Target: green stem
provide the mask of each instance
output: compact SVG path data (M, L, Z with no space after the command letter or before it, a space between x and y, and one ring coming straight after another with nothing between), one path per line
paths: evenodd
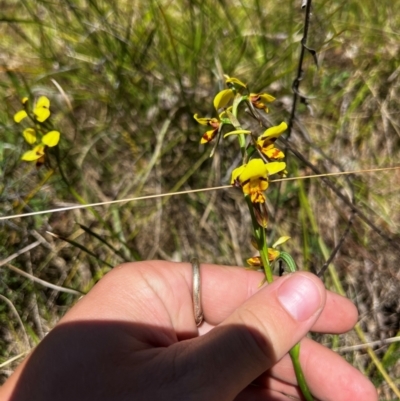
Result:
M250 196L245 195L245 199L248 206L252 221L254 235L256 239L265 274L265 278L268 283L272 283L273 281L272 269L268 257L268 247L265 228L259 225L255 216ZM314 400L306 382L300 363L300 343L297 343L289 352L291 357L299 387L306 401L314 401ZM238 107L241 101L246 99L243 97L237 97L234 101L230 119L236 130L240 130L241 129L239 121L237 119L238 111ZM281 252L281 258L292 272L296 271L296 265L292 257L286 252ZM245 161L246 149L246 140L244 134L237 135L238 136L241 153Z
M309 389L303 373L302 368L300 362L300 343L297 343L289 352L294 368L297 381L303 395L306 401L314 401L313 397ZM291 273L296 271L296 264L294 260L290 254L286 252L281 252L277 260L275 261L281 260L285 263Z
M300 343L297 343L289 352L295 372L298 383L299 386L303 395L306 400L307 401L314 401L314 399L309 389L307 384L301 367L300 360L299 355L300 357Z
M273 281L272 269L268 258L268 249L265 231L265 227L259 227L260 230L262 234L261 236L262 242L260 241L259 246L260 256L263 264L265 276L268 283L272 283Z
M272 283L273 279L272 270L268 257L268 248L265 230L265 228L260 226L257 221L254 213L253 206L249 195L245 195L245 199L251 216L254 236L256 240L263 266L265 277L268 283Z

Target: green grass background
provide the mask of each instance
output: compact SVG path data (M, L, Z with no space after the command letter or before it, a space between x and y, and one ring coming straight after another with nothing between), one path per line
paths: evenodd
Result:
M0 215L6 215L71 205L229 184L230 173L239 162L237 145L229 139L222 142L214 158L209 158L211 147L198 144L204 128L194 121L193 114L213 117L212 97L224 87L223 73L245 80L253 92L267 91L277 98L268 117L274 123L288 121L292 103L291 86L297 70L304 16L300 0L279 2L270 0L138 1L63 1L3 0L0 13ZM240 191L230 189L0 221L0 373L2 382L9 376L23 354L37 344L79 297L35 282L15 271L15 267L48 283L86 292L113 266L125 261L156 258L186 262L196 253L201 261L244 266L245 259L253 254L250 242L250 219ZM360 314L359 329L341 336L313 336L339 352L373 381L382 400L398 400L400 381L400 342L358 348L352 346L400 336L399 269L400 219L400 170L331 179L373 222L385 237L356 216L349 226L350 210L320 179L287 182L270 187L268 206L271 217L269 232L271 240L286 234L293 238L285 248L292 253L301 268L317 272L349 227L349 232L324 277L327 288L344 293L357 304ZM393 0L347 0L314 2L308 45L318 51L319 69L307 54L300 90L309 97L308 105L300 104L290 144L323 173L398 165L400 141L399 97L400 71L400 2ZM54 150L49 155L50 166L38 168L19 159L28 148L12 115L21 108L20 99L26 95L33 99L41 94L50 97L53 123L61 132L58 162ZM312 170L294 156L288 155L289 176L312 174ZM17 251L38 240L40 245L6 262ZM49 235L47 231L69 239L72 243Z

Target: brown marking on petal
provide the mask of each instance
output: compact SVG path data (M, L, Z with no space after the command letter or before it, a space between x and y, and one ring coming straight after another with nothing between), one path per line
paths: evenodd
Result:
M272 152L271 152L269 157L272 158L278 158L280 155L280 150L276 148L272 149Z
M212 119L207 123L213 128L216 129L218 129L220 125L220 121L215 118L214 118Z
M38 169L44 165L45 161L45 155L41 156L36 162L36 168ZM39 154L38 152L37 154Z
M262 152L266 151L269 146L274 145L272 144L276 141L275 140L273 141L269 138L265 139L264 139L261 144L261 150Z
M218 129L214 129L214 130L207 131L207 132L203 134L202 138L204 141L205 142L209 142L214 139L218 131Z
M254 257L249 258L245 261L251 266L258 267L258 266L262 266L261 259L259 256L256 256Z
M249 183L250 181L250 179L248 179L242 182L240 182L241 184L242 187ZM240 181L239 179L239 176L238 179Z
M251 192L251 200L253 204L265 203L265 197L262 192L261 192L258 190Z

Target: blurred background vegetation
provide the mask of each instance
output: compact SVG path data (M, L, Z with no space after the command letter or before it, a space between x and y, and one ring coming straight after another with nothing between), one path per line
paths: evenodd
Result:
M239 164L239 151L234 140L222 141L213 159L209 158L211 147L198 144L205 129L194 121L193 114L215 117L211 99L224 87L223 73L247 82L252 92L266 91L276 97L268 117L273 124L289 120L293 97L291 87L297 72L304 17L300 1L243 0L117 1L83 0L71 1L3 0L0 13L0 139L0 216L74 205L229 184L230 172ZM240 190L228 189L0 221L0 375L3 382L30 348L36 345L78 298L80 292L86 292L113 266L126 261L155 258L187 262L196 253L202 262L245 266L245 259L252 256L250 219ZM300 267L317 273L338 243L339 250L323 277L328 288L345 294L357 304L361 316L357 330L338 336L312 336L337 351L374 381L382 400L398 400L400 381L400 347L395 338L389 345L382 340L400 336L399 272L400 220L400 170L329 179L339 190L335 193L320 178L270 185L268 206L271 217L269 233L272 241L282 234L293 237L285 248L294 255ZM299 104L289 144L321 172L335 172L397 165L400 145L400 18L400 3L395 0L320 1L314 2L308 44L318 52L319 69L307 53L300 90L308 96L308 104ZM49 150L46 165L38 169L33 164L19 160L28 147L12 117L26 95L32 100L43 94L50 99L53 123L62 134L58 150ZM289 176L313 174L313 169L288 151ZM354 214L338 195L338 191L373 222L373 227ZM361 344L374 342L369 348Z

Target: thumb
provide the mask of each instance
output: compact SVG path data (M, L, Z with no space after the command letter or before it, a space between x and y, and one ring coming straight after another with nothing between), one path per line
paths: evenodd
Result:
M323 283L315 276L309 273L299 272L281 278L269 285L264 286L221 324L205 335L197 339L196 350L199 366L203 367L205 383L210 383L209 393L209 399L232 399L242 390L261 374L270 368L276 363L298 342L306 335L317 319L324 306L326 293ZM223 398L217 396L223 394Z

